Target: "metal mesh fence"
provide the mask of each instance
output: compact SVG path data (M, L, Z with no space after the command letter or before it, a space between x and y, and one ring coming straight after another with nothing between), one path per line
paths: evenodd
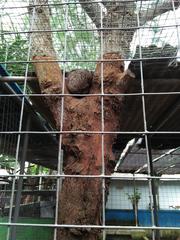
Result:
M179 158L180 128L179 124L180 118L179 100L180 88L180 7L180 0L139 0L91 1L77 0L69 1L43 0L17 1L1 0L0 5L0 190L0 208L1 212L0 223L0 238L4 240L39 239L69 240L130 239L180 239L180 190L179 183L180 177ZM47 232L42 232L43 227L47 227Z

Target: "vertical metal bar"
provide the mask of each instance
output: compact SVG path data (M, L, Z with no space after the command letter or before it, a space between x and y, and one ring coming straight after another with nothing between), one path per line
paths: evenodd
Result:
M6 102L6 96L5 98L1 97L2 101L1 106L3 105L2 114L2 120L1 127L1 131L5 131L6 130L5 127L5 114L7 100ZM6 141L6 134L4 137L2 133L1 137L2 135L1 139L3 138L3 140L4 141L0 140L1 152L3 155L4 151L4 145Z
M155 222L155 226L159 226L158 221L158 207L156 195L157 195L155 180L156 181L153 177L152 179L152 186L153 196L152 194L153 198L154 208ZM148 144L148 148L150 159L150 165L149 163L150 171L150 176L152 177L157 175L155 174L152 160L151 142L151 138L149 135L147 138L148 142L146 143Z
M63 174L63 159L64 155L63 152L64 154L63 150L61 150L60 155L60 162L59 160L60 164L59 170L60 174ZM60 193L62 189L62 185L63 179L62 177L60 178L59 179L59 187L58 192Z
M57 181L56 199L55 214L55 224L58 224L58 210L60 206L59 205L60 193L62 186L62 178L58 178ZM59 140L58 159L57 173L58 175L63 173L63 163L62 146L62 134L60 134ZM64 108L64 96L62 96L61 99L61 105L60 124L60 131L64 130L63 129ZM67 31L63 34L65 34L64 39L64 60L66 60L67 50ZM62 90L62 94L64 94L65 90L65 79L66 65L66 61L64 62L63 77ZM65 30L67 29L68 19L68 2L66 2L65 5ZM57 238L57 228L55 228L54 231L54 240L58 239Z
M175 1L171 0L172 4L172 5L174 16L176 27L177 35L177 39L178 43L177 46L178 52L180 55L180 30L179 29L180 27L177 19L175 6L174 3L174 2ZM178 59L175 59L176 62Z
M148 181L149 185L150 201L151 215L152 225L155 226L155 220L153 208L153 199L152 182L150 178ZM147 126L146 107L145 106L145 96L143 95L141 96L142 102L143 117L144 129L145 133L147 133L148 133ZM151 176L150 165L150 154L149 156L150 150L149 152L148 138L147 134L145 134L145 139L146 149L147 159L148 171L148 175ZM143 65L142 60L140 62L140 66L141 84L141 92L144 93L145 93L144 86L143 67ZM142 59L142 55L141 42L141 30L140 27L138 31L139 47L139 55L140 59ZM138 28L140 25L139 12L137 10L137 22ZM155 232L156 231L152 230L152 240L155 240L156 238Z
M17 223L19 215L21 199L21 196L23 184L23 178L22 176L18 178L17 185L17 190L15 198L15 202L14 211L12 222L15 223ZM20 173L21 175L24 174L25 164L26 159L27 155L27 151L28 145L29 136L28 133L26 133L23 140L22 155L20 161ZM17 227L15 226L11 226L10 228L10 232L11 240L16 240L16 235ZM30 116L28 116L26 126L26 128L27 132L30 128L30 120L31 122Z
M105 175L105 167L104 150L104 133L103 133L105 129L104 128L104 91L104 79L103 75L104 67L103 62L101 62L101 129L102 133L101 138L101 145L102 163L102 175ZM105 180L103 177L102 182L102 225L105 226L105 203L106 205L105 198ZM100 48L101 54L100 56L102 61L103 57L104 50L103 43L103 11L102 4L100 5L101 7L100 17L101 27L100 38L101 44ZM103 229L103 240L107 239L106 238L106 231L107 230Z
M38 190L41 191L42 189L42 176L41 176L39 178L39 183ZM42 174L42 166L39 166L39 174L41 175ZM42 201L41 200L41 196L39 194L38 198L38 202Z
M134 209L132 210L134 210L135 218L135 226L138 226L138 202L137 204L135 199L134 205ZM136 195L136 180L137 179L133 178L133 190L134 198ZM134 178L134 173L133 176Z
M11 223L12 215L13 204L14 200L15 184L16 178L13 178L12 187L11 197L10 202L9 219L9 223ZM16 156L14 172L15 174L17 171L18 164L19 152L20 144L21 134L19 133L18 135L16 150ZM19 131L20 133L21 132L22 126L23 117L25 101L25 97L23 95L22 100L20 115L19 127ZM27 63L25 73L25 77L23 93L24 95L26 91L27 79L28 71L29 67L29 63ZM30 57L31 45L31 32L29 38L29 43L27 55L27 61L29 62ZM30 32L32 31L34 22L35 12L35 8L34 6L33 11L32 18L30 22ZM10 238L10 229L8 226L7 236L6 240L13 240L11 239Z
M156 181L153 177L151 180L152 195L153 201L154 223L154 225L158 227L159 226L158 215L158 208L157 199L156 195L157 197ZM147 149L149 157L149 172L151 177L155 176L155 172L154 172L152 156L151 145L151 136L147 136L147 144L148 148ZM159 230L155 230L155 236L156 240L159 240L160 238L160 234Z

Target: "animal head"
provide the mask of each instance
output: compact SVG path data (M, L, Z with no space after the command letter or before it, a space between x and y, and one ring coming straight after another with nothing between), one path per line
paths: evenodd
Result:
M77 70L73 70L67 74L66 85L67 88L70 93L79 94L85 94L89 93L91 87L93 76L93 72L87 70L81 69L75 69Z

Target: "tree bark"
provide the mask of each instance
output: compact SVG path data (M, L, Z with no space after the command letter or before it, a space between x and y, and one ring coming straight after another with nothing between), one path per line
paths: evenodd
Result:
M137 26L136 15L134 11L135 6L135 2L131 3L131 8L129 7L129 3L122 2L124 3L120 3L116 6L109 9L103 20L103 26L106 30L103 31L103 51L104 53L113 52L120 52L124 58L127 58L130 53L130 45L132 41L134 33L136 29L132 29Z
M34 32L30 35L31 39L31 56L47 56L52 57L52 59L56 60L56 53L53 45L53 41L51 32L50 17L50 10L48 6L47 5L48 1L46 0L29 0L29 5L30 25L30 29Z
M62 190L60 194L59 209L59 224L90 225L97 225L101 224L102 201L102 180L99 178L90 179L86 178L65 178L63 181ZM64 174L89 175L98 175L102 173L102 138L101 134L75 134L63 134L62 140L64 151ZM64 109L63 130L68 131L101 131L101 97L98 96L92 97L77 98L69 96L64 98ZM128 91L134 77L132 73L128 71L124 72L123 67L123 63L121 60L121 56L115 53L104 54L104 59L117 60L117 62L110 62L104 63L104 69L103 73L104 81L104 89L105 93L123 93ZM120 129L120 123L123 118L123 97L114 97L104 97L104 115L105 131L115 131ZM50 79L57 79L60 74L53 65L54 63L49 64L41 63L34 63L42 92L53 93L61 90L61 84L55 85ZM98 231L86 228L65 228L59 230L57 240L70 240L74 239L93 240L98 240ZM116 134L104 134L104 149L105 169L106 175L112 172L114 165L112 164L115 159L112 149L112 146L116 138ZM53 114L57 127L59 129L61 97L46 97L46 101ZM90 93L100 93L101 66L98 62L96 69ZM108 181L105 186L108 188Z

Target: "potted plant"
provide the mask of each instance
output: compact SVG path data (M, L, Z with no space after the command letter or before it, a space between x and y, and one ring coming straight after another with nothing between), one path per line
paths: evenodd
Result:
M133 194L127 194L128 198L131 202L133 209L133 210L135 214L135 223L137 227L138 224L138 205L139 201L141 198L141 193L137 190L139 189L135 188Z

